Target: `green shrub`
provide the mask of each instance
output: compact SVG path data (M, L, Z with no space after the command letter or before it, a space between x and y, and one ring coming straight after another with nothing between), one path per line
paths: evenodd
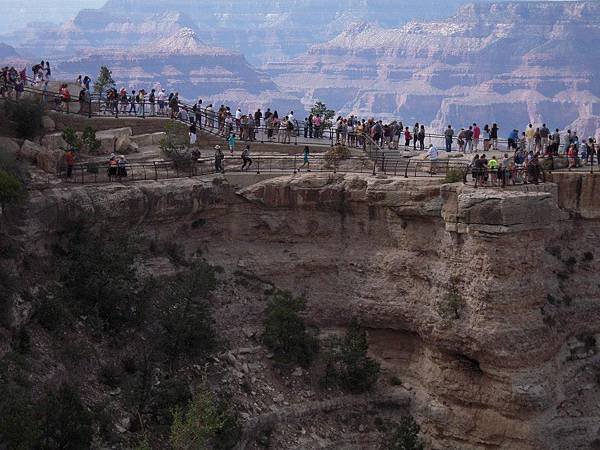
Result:
M380 370L379 364L367 356L368 350L368 342L366 332L360 325L356 319L352 319L346 334L343 338L332 338L329 342L328 349L326 353L326 375L324 381L326 385L332 381L351 393L361 393L370 389L376 382L379 376Z
M161 297L160 304L166 305L160 312L160 322L163 332L160 342L160 347L167 355L171 362L175 362L184 357L203 357L211 353L216 344L216 336L208 301L209 296L216 286L216 280L213 268L205 263L197 263L189 272L178 275L174 280L165 284L160 293Z
M97 317L107 329L118 330L124 327L137 325L142 321L145 310L144 305L147 299L147 295L140 295L142 284L138 279L134 265L141 252L139 239L133 232L112 234L108 240L91 229L76 223L63 237L65 244L57 250L58 256L56 265L59 270L59 281L63 284L54 294L78 314Z
M284 363L290 363L299 364L305 367L311 364L318 350L318 344L316 339L307 333L306 326L299 314L305 309L305 300L301 298L294 298L290 292L276 291L273 295L265 311L263 343L273 352L275 360Z
M2 169L0 169L0 207L3 211L8 205L17 203L24 197L23 186L18 178Z
M185 409L175 407L172 412L173 418L170 434L170 442L174 450L186 450L211 448L218 449L231 449L237 444L240 434L240 429L237 417L226 404L217 400L206 386L197 391Z
M76 148L80 147L81 143L81 141L77 135L74 129L70 127L66 127L63 131L62 136L64 140L70 148Z
M92 416L82 403L78 391L70 385L63 384L56 391L49 393L45 400L41 402L40 409L44 418L42 436L43 448L54 449L76 450L90 447L93 435Z
M381 448L387 450L422 450L425 448L423 443L419 438L420 428L412 416L406 416L401 419L400 424L392 424L388 432L384 442Z
M90 154L95 154L101 146L101 142L96 139L96 134L95 130L91 127L87 126L84 130L82 135L81 142L85 150Z
M463 171L460 170L455 168L449 168L444 179L444 183L455 183L464 181L464 175Z
M41 104L33 99L24 98L16 102L5 102L4 109L6 115L8 119L13 125L16 132L19 137L29 139L39 135L42 129L42 124L43 108Z

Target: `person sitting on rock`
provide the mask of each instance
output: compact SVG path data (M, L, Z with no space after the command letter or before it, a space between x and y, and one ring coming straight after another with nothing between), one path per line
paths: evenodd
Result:
M220 145L216 145L215 148L215 152L214 159L215 169L216 173L224 173L224 170L223 165L224 155L221 149Z
M241 157L243 161L243 164L241 168L241 171L248 170L252 164L252 160L250 157L250 145L247 145L242 153Z
M117 174L119 178L127 177L127 160L126 160L124 155L120 155L117 162Z

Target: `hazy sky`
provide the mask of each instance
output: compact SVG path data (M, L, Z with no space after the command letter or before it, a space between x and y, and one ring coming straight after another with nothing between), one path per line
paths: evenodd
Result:
M37 21L48 21L59 23L73 16L82 9L87 8L96 8L102 6L107 0L38 0L30 1L8 0L0 0L0 7L3 12L0 16L0 35L22 27L30 22Z

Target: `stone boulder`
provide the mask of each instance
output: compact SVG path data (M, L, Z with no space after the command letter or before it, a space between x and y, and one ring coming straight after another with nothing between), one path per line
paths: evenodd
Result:
M131 139L132 142L137 144L140 147L145 147L153 145L153 135L151 134L141 134L143 135L132 136Z
M37 163L37 158L40 153L44 151L44 148L40 145L29 140L25 140L25 141L17 153L18 158L24 160L29 161L33 163Z
M42 139L41 144L48 150L59 150L62 148L67 148L67 144L63 138L61 132L55 133L45 135Z
M45 131L53 132L56 128L56 124L54 120L50 117L46 115L42 117L42 126Z
M109 154L113 152L118 153L127 153L131 142L132 130L129 126L124 128L104 130L96 133L96 138L101 144L98 153Z
M4 137L0 137L0 149L1 149L10 153L15 154L20 150L20 147L16 140L10 138Z
M63 162L64 156L64 150L46 150L38 153L37 158L37 166L44 171L48 173L54 174L58 173Z
M166 137L166 133L164 132L158 132L152 134L152 145L159 145L162 139Z

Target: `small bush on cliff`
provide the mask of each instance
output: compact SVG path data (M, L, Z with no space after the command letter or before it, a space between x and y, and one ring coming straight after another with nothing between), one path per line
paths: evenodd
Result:
M237 417L226 404L217 400L207 387L203 386L197 391L192 400L185 409L177 408L173 409L173 420L170 435L170 442L174 450L202 449L206 448L225 449L233 448L239 439L240 431Z
M275 291L268 305L265 313L263 342L274 354L275 360L284 363L299 364L306 367L312 362L318 350L317 340L307 332L306 326L299 314L305 309L305 299L293 297L290 292L282 291Z
M448 170L444 179L444 183L448 184L460 182L464 181L464 175L463 171L453 168L448 169Z
M33 99L24 98L16 102L5 102L4 111L7 118L13 125L18 136L22 138L29 139L38 135L42 129L42 124L43 108L41 104Z
M406 416L401 419L400 423L395 423L389 428L384 442L381 447L382 449L389 450L422 450L425 448L423 443L419 438L420 428L412 416Z
M17 177L0 168L0 209L3 211L10 205L17 203L24 198L24 192L22 184Z
M96 132L92 127L88 126L84 129L81 141L85 150L90 154L95 154L101 146L101 142L96 139Z
M40 406L44 418L42 422L43 426L42 433L42 448L63 449L78 449L89 448L93 437L92 415L81 402L79 392L71 386L66 384L61 386L55 391L50 393Z
M77 314L95 317L108 329L117 330L124 326L133 325L140 322L144 308L145 296L139 294L143 283L138 279L134 265L141 252L140 241L134 233L115 233L108 239L91 229L76 223L62 236L64 244L57 249L58 257L55 265L59 271L58 280L61 286L54 295Z
M368 341L366 331L360 325L357 320L353 319L350 324L346 334L343 338L332 338L329 342L325 358L326 364L326 374L323 381L326 385L332 382L339 385L344 389L353 393L361 393L370 389L378 379L380 371L380 367L378 363L367 356L368 350Z
M80 147L81 143L81 141L77 135L74 129L69 127L67 127L63 130L62 137L69 147L70 148L76 148Z
M160 323L163 331L161 340L161 348L167 355L172 363L177 363L182 357L202 357L208 355L214 348L216 344L216 335L210 310L208 300L211 293L216 287L216 279L214 269L205 262L195 264L189 272L178 275L172 282L166 284L160 293L162 305L167 305L160 313Z

